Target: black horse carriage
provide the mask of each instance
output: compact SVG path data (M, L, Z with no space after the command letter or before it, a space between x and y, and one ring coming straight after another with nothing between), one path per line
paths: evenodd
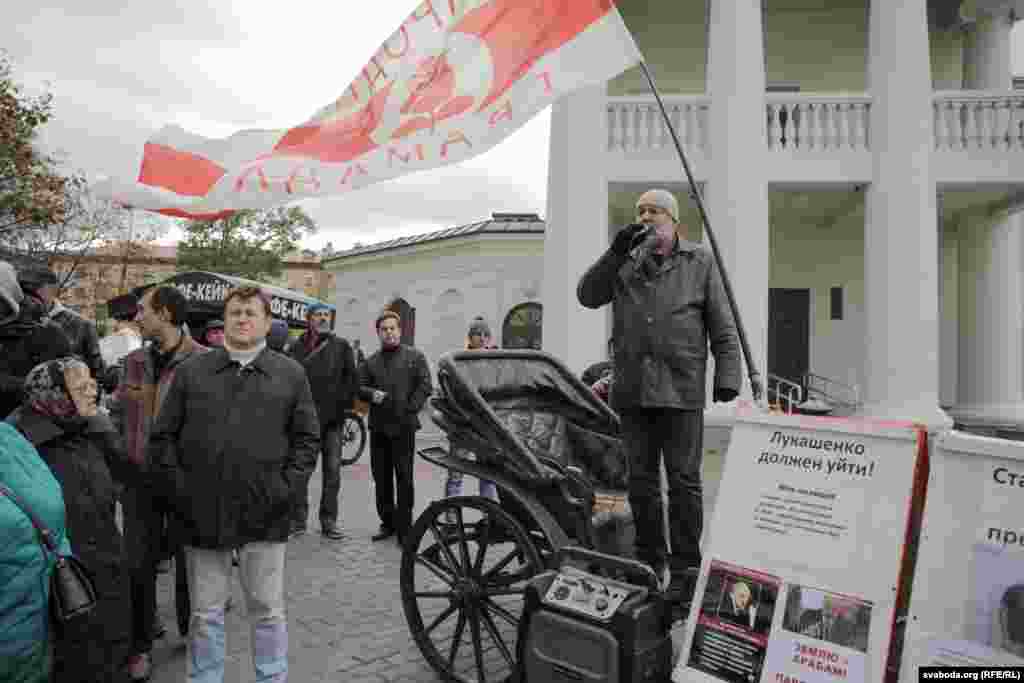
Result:
M537 574L554 569L562 550L576 546L625 557L632 555L633 524L626 500L628 468L621 446L618 417L560 362L542 351L460 351L445 355L438 361L438 392L432 400L433 419L447 434L451 449L436 447L419 451L420 456L433 463L497 483L499 502L475 495L446 498L431 503L415 522L404 542L400 578L403 606L412 635L427 661L446 681L507 681L515 671L526 587Z

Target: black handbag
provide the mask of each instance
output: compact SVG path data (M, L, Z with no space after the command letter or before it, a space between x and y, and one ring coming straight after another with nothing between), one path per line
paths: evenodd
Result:
M54 543L51 532L38 520L21 498L4 485L0 483L0 493L7 496L29 519L39 535L40 544L45 556L49 553L57 558L50 579L50 595L49 600L52 616L60 625L87 614L93 610L97 603L97 593L93 577L85 566L74 555L61 555Z

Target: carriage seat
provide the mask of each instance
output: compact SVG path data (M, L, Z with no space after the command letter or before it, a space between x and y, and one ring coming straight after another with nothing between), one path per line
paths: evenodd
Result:
M628 487L628 469L620 441L573 424L564 415L541 408L519 405L493 405L494 412L505 428L514 435L536 456L551 458L563 465L579 468L591 483L597 494L624 494Z

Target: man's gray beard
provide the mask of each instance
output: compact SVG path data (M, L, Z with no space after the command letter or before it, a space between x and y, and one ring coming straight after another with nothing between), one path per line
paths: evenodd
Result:
M332 332L329 321L322 321L317 323L316 329L319 334L329 334Z

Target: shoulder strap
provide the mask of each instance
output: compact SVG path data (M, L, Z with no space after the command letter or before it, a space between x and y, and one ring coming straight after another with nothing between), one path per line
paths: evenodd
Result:
M5 485L0 482L0 494L6 495L30 520L32 524L41 537L43 545L52 553L56 554L57 550L53 542L50 531L37 519L31 510L24 501Z

